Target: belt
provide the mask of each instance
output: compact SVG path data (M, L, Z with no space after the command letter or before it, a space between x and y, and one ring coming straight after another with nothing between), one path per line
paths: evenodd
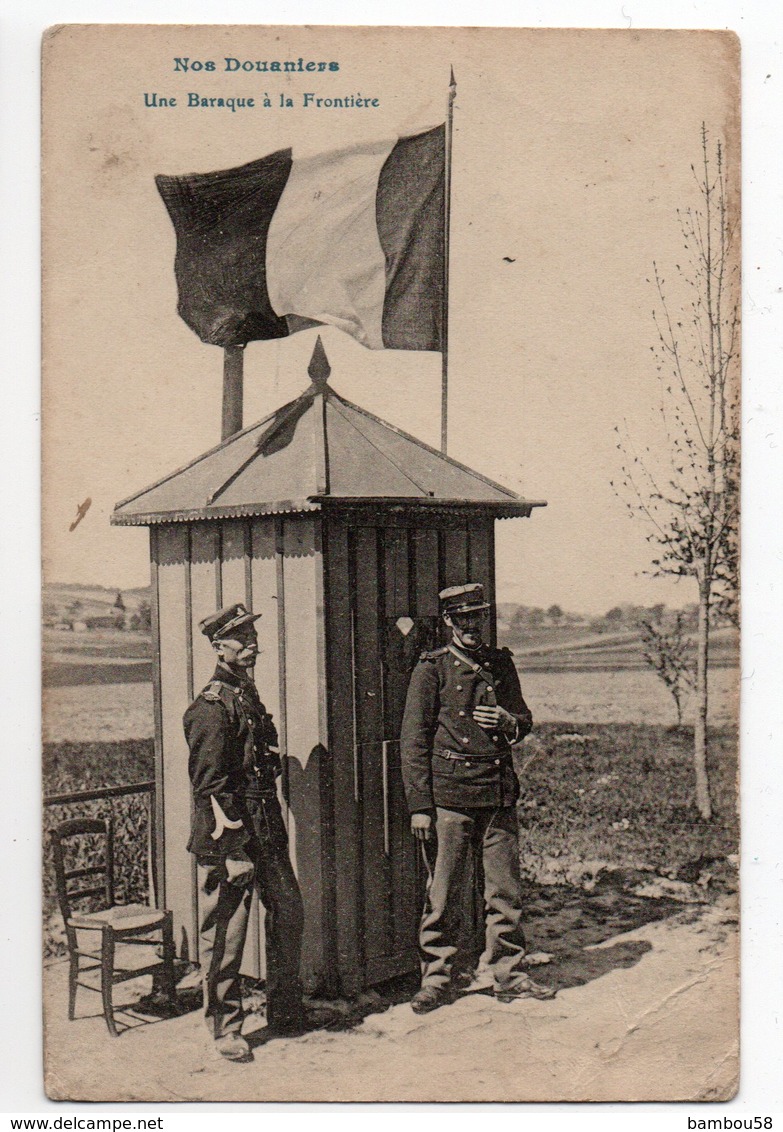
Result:
M442 748L434 748L433 753L446 760L450 760L464 762L481 762L498 765L504 757L510 757L511 751L505 751L484 755L468 754L464 752L457 752Z

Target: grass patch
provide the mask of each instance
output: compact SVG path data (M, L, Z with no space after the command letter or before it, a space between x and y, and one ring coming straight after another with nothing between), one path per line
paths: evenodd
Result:
M538 876L559 859L565 872L589 861L610 866L649 869L671 876L687 876L696 861L713 859L720 860L738 851L737 778L737 739L735 730L728 727L710 730L708 763L714 812L711 822L702 822L694 805L693 728L675 730L653 725L611 724L573 725L541 724L515 754L515 762L522 788L519 809L523 869Z
M152 739L130 739L111 742L53 742L43 744L43 774L44 794L50 794L91 790L110 786L130 784L154 778L154 748Z
M521 862L526 877L537 884L579 884L605 870L648 870L693 884L710 865L738 852L737 731L728 727L710 729L708 766L715 814L709 824L701 821L693 803L692 729L672 730L659 725L621 724L569 724L540 724L514 755L522 791L519 805ZM45 946L47 955L63 954L64 947L57 921L47 835L53 824L68 817L105 814L110 808L115 822L115 868L118 898L123 902L148 899L148 798L137 796L45 808ZM46 743L44 750L44 788L47 795L150 780L154 775L153 742L146 740ZM185 852L184 846L173 845L171 852Z

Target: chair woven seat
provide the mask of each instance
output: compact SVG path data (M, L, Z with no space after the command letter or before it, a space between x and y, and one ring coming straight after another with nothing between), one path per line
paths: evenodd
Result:
M162 979L162 988L172 1005L175 999L173 919L172 912L137 903L118 905L114 903L113 856L113 828L111 819L84 818L65 821L52 831L51 839L59 904L65 925L69 955L69 1019L74 1020L78 986L101 993L105 1020L111 1036L119 1037L114 1018L112 990L114 984L142 974L151 974ZM103 850L98 856L93 846L75 869L66 867L66 844L75 843L78 851L79 839L97 839ZM88 899L99 902L102 906L90 911L75 910L73 905ZM117 949L132 956L137 962L116 964ZM100 987L82 979L93 971L100 971ZM92 949L78 938L90 932L97 946ZM90 961L88 966L82 965L82 959Z
M136 903L127 905L117 905L104 909L88 913L77 913L70 916L69 923L76 927L94 927L98 924L107 924L115 928L124 930L135 929L152 928L161 924L165 918L165 911L153 909L148 906Z

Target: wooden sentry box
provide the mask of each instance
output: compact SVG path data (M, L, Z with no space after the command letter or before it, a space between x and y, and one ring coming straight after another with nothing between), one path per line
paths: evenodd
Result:
M421 650L439 643L438 589L467 581L481 581L494 605L494 518L529 515L539 501L527 501L340 398L321 377L295 401L114 508L113 523L150 526L153 603L159 902L174 911L179 954L198 961L198 914L194 859L186 852L191 804L182 714L211 676L216 658L197 622L216 608L241 600L257 613L261 649L255 672L257 687L279 730L283 768L281 796L293 860L305 902L303 977L310 991L350 994L414 968L423 879L403 797L398 741L408 679ZM244 959L245 973L263 976L263 923L255 908Z

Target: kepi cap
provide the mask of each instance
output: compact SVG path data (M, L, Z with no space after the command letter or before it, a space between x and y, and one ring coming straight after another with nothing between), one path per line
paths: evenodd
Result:
M442 614L448 614L486 610L490 608L489 603L485 601L483 584L478 583L470 583L460 586L451 586L439 592Z
M216 640L229 638L232 631L244 624L258 620L263 615L251 613L241 602L223 608L201 620L198 625L203 634L212 642Z

